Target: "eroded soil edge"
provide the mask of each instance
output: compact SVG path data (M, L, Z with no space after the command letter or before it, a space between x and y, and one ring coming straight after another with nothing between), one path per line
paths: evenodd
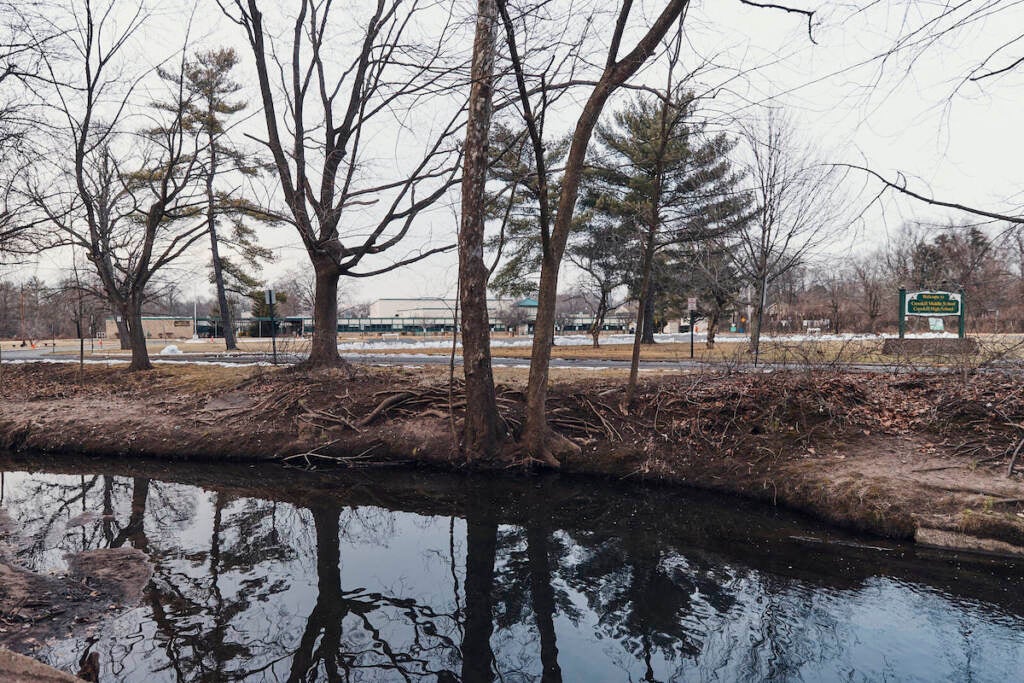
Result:
M991 374L968 378L931 375L858 375L830 372L729 375L678 375L646 381L633 408L624 409L621 378L569 378L553 386L548 410L553 427L582 446L582 454L562 463L562 471L673 482L730 493L796 509L846 528L941 546L1005 553L1024 553L1024 478L1006 475L1007 461L1024 434L1024 399L1015 378ZM517 468L514 446L498 459L467 461L455 442L464 410L457 385L451 393L443 370L360 369L354 378L344 371L310 372L253 368L168 367L132 375L120 369L45 365L3 366L0 384L0 449L219 461L280 460L317 467L365 467L401 463L446 467ZM513 436L521 425L523 389L515 375L499 388L501 412Z

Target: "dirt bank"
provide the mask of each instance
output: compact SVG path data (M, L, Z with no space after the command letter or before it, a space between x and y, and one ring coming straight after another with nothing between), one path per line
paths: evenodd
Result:
M969 378L922 375L859 375L797 372L729 375L676 375L646 380L632 412L621 409L621 377L561 377L550 394L551 425L583 447L581 455L561 464L563 471L676 482L745 496L800 510L845 527L938 545L1024 553L1024 477L1005 475L1008 458L1024 434L1024 389L1010 377L988 374ZM0 449L212 460L283 460L302 466L369 466L403 463L465 468L465 459L452 444L463 411L457 386L451 411L445 370L362 369L353 377L342 371L309 372L253 368L167 367L134 376L120 369L43 365L3 366L0 382ZM508 373L500 388L500 407L513 434L521 425L524 374ZM513 449L502 459L472 466L511 467Z

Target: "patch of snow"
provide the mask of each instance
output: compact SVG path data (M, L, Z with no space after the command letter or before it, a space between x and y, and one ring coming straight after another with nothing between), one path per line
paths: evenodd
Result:
M269 367L274 364L269 361L263 361L243 363L239 362L207 361L195 360L183 361L169 361L153 360L154 363L181 365L183 364L219 367Z
M440 339L427 340L412 338L370 338L363 340L338 343L338 349L342 352L357 352L401 349L410 351L451 349L451 341ZM894 334L852 334L815 334L761 335L762 342L792 343L881 340L898 336ZM569 347L590 346L593 340L588 335L559 335L554 338L555 344L552 355L557 355L558 347ZM509 338L492 337L490 345L494 348L531 347L533 338ZM690 333L667 333L654 335L656 343L690 343ZM633 340L632 334L611 334L601 337L602 345L632 344ZM720 334L716 336L716 343L748 343L748 335L730 334ZM906 334L906 338L956 338L955 333ZM706 333L694 333L694 343L706 343Z
M172 344L163 348L159 353L161 355L179 355L183 353L177 345Z

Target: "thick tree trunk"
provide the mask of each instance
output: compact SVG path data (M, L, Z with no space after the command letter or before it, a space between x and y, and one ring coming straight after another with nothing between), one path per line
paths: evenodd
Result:
M125 317L119 314L116 308L115 311L115 321L118 332L118 337L119 345L121 350L131 350L131 341L127 323Z
M142 322L141 303L135 302L129 302L122 311L122 315L127 325L132 355L128 371L140 371L151 370L153 367L150 360L147 347L147 340Z
M314 260L313 265L315 273L314 330L312 337L310 355L304 363L309 367L333 367L345 364L339 355L337 337L337 308L338 284L340 273L336 264L328 258Z
M484 261L485 186L487 177L490 121L492 112L493 76L497 11L495 0L479 0L472 70L473 83L470 94L462 185L462 211L459 238L459 272L464 375L467 405L464 429L464 449L468 460L493 455L499 438L499 418L496 401L491 358L487 293L488 268Z

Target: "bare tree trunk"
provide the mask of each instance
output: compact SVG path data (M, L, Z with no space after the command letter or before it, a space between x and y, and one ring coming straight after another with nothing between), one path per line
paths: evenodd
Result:
M546 412L547 389L551 350L553 344L558 271L562 253L543 257L538 298L538 308L535 322L528 384L526 394L527 403L523 438L526 448L531 455L554 467L561 466L554 452L572 448L568 440L553 433L548 426Z
M147 340L142 321L141 303L137 301L129 301L122 311L123 318L127 326L132 354L132 359L129 367L129 371L151 370L153 366L149 358L147 346Z
M119 310L115 309L115 321L118 332L119 345L121 350L131 350L131 340L126 320L123 314L119 314Z
M462 210L459 240L459 266L463 363L467 404L464 432L464 449L468 459L487 457L493 454L499 438L499 418L496 401L490 350L490 328L486 296L489 271L484 259L485 189L489 155L489 134L492 106L497 13L496 0L479 0L475 42L473 54L472 79L465 146L461 204Z
M759 278L756 290L757 300L754 309L754 313L750 322L751 330L750 345L749 349L751 353L758 354L765 310L767 282L766 274Z
M339 355L337 337L337 308L338 286L340 274L338 267L329 256L313 262L315 274L314 323L310 354L305 364L311 367L325 367L346 365Z

